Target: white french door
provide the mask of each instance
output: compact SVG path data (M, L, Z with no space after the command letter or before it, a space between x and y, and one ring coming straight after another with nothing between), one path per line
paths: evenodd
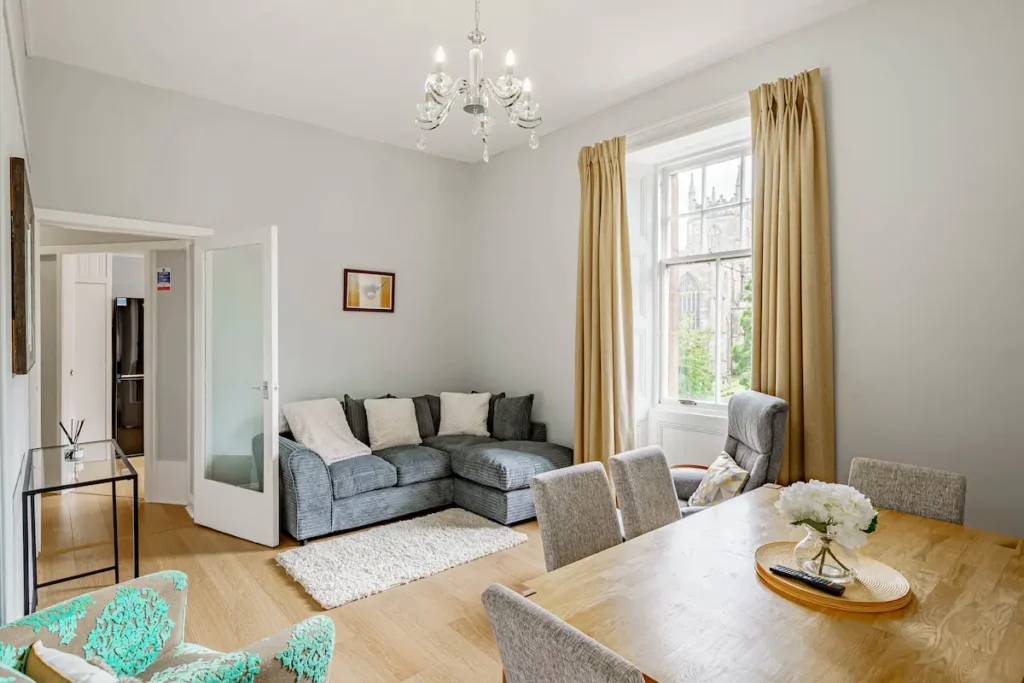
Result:
M195 344L194 517L198 524L274 548L279 543L278 430L278 389L277 250L276 227L272 226L241 235L216 236L194 241Z

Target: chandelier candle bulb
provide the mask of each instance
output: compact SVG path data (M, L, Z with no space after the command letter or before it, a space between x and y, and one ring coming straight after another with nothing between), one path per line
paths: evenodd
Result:
M522 88L525 100L529 103L532 99L532 83L528 77L523 80Z
M439 46L435 53L435 63L439 74L442 70L446 60L446 55L443 47Z
M509 49L505 56L506 75L513 76L515 65L515 55L513 50Z

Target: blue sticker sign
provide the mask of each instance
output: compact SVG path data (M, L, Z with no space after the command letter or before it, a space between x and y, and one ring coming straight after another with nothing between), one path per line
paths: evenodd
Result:
M162 292L171 291L171 269L166 267L162 267L157 269L156 275L157 279L157 291Z

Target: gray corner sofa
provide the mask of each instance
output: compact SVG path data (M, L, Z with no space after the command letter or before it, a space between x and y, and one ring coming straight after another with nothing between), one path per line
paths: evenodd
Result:
M282 523L288 533L300 541L453 504L506 525L534 518L535 510L528 482L533 475L573 465L573 450L547 441L545 425L532 422L530 440L502 441L488 437L462 435L436 436L437 425L420 423L422 444L397 446L326 465L317 454L293 440L289 432L278 435ZM254 438L254 454L263 454L263 435Z

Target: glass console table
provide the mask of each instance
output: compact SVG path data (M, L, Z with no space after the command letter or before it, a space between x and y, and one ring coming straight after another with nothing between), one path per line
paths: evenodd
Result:
M118 481L131 481L133 490L132 507L134 577L139 577L138 494L138 474L115 440L104 440L78 444L75 453L70 446L57 446L32 449L26 454L22 487L24 604L26 614L31 614L38 604L38 589L106 572L113 571L115 584L120 582L119 551L116 486ZM109 483L112 497L114 561L113 565L62 578L39 582L37 574L36 551L36 497L43 494Z

